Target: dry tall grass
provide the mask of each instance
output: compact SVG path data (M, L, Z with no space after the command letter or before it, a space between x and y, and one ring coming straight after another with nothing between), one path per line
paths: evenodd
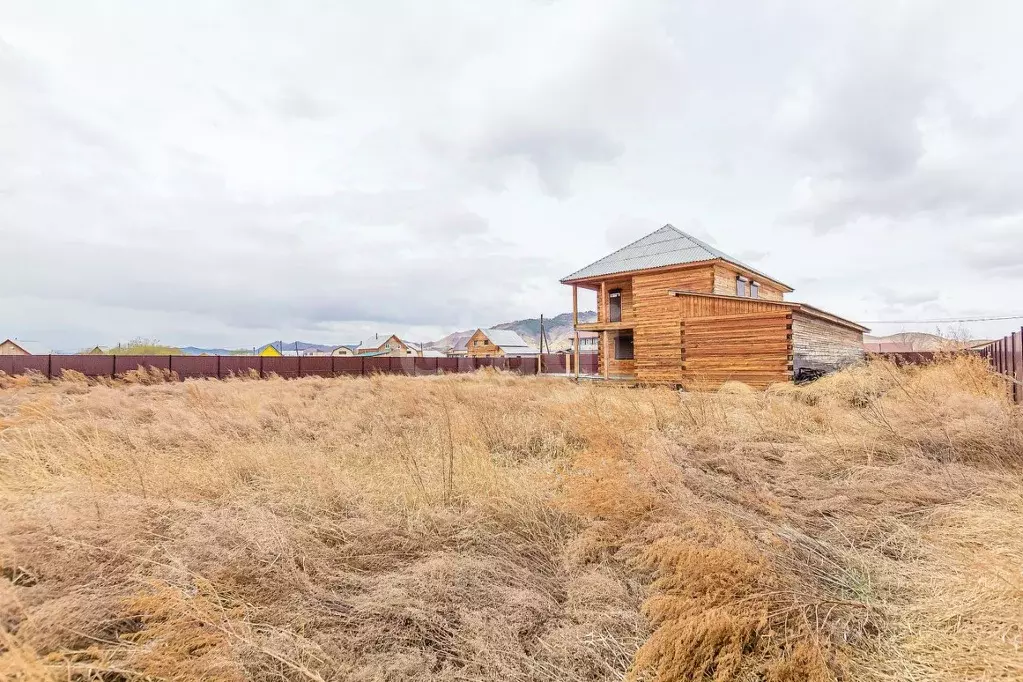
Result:
M681 394L664 389L618 389L486 372L473 376L161 383L161 377L134 377L132 385L93 384L73 374L58 382L8 378L0 395L0 677L29 680L242 679L271 680L982 680L1023 678L1023 418L979 360L959 357L921 370L874 363L802 387L780 386L759 393L734 384L712 394Z

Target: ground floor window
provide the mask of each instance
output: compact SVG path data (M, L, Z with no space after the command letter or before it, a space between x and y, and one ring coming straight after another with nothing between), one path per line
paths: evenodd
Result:
M615 360L630 360L634 358L633 335L630 331L616 334L615 343Z

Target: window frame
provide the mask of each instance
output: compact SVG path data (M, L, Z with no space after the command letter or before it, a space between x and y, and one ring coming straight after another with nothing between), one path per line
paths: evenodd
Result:
M608 322L614 323L622 321L622 290L620 287L608 290Z
M749 290L750 298L754 299L758 299L760 298L759 294L760 290L760 283L752 279L749 283Z
M635 360L634 343L634 334L631 332L620 332L614 335L614 360ZM628 356L624 355L621 342L623 338L628 338Z
M750 293L749 280L745 277L741 275L736 275L736 297L750 297Z

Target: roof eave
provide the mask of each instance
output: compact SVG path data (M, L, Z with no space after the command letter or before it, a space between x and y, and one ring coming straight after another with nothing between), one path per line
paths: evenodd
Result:
M709 264L720 263L727 264L746 274L752 275L756 279L775 285L785 293L791 293L795 290L786 284L748 267L724 258L719 257L711 259L676 264L633 270L626 270L598 275L572 278L572 276L559 280L563 285L596 282L621 276L675 269L685 269L697 267L703 267Z

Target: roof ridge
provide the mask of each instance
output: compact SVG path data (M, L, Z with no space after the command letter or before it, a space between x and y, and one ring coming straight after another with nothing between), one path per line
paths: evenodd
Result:
M561 280L563 282L570 279L576 274L586 269L599 262L609 258L633 246L639 242L652 236L666 229L670 229L681 232L670 223L666 223L665 225L631 242L585 266L572 273Z
M672 223L667 223L660 228L618 249L561 279L561 283L568 283L574 280L600 276L600 269L606 270L605 275L617 274L631 272L643 267L637 265L636 261L662 260L662 264L647 267L688 264L719 260L780 285L788 291L793 289L776 279L694 236L676 227ZM641 247L637 244L662 233L671 234L671 238L654 241ZM689 258L674 254L681 254L695 250L700 252ZM683 246L674 247L660 246L679 241ZM633 249L637 252L625 258L623 252ZM692 258L705 253L706 258Z

